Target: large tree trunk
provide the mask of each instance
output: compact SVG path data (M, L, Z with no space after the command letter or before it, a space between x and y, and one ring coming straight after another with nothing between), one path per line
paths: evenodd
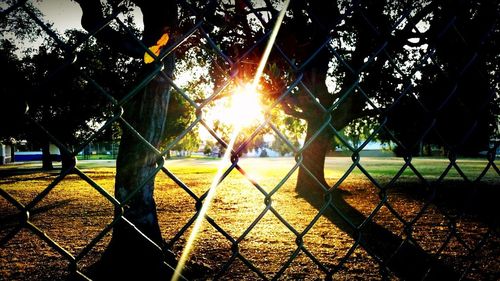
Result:
M301 196L319 210L323 208L329 197L331 207L324 215L342 231L349 235L354 241L359 239L361 247L371 255L385 262L389 270L404 280L420 280L425 277L429 280L443 280L447 279L456 280L461 276L450 268L436 260L420 247L409 240L405 240L378 224L370 221L360 230L353 228L351 224L358 226L362 224L366 218L362 213L346 202L340 190L335 190L330 193L324 192L324 188L329 188L324 176L324 167L326 154L332 146L333 133L330 127L325 127L302 153L302 162L304 167L299 167L296 190ZM360 113L364 104L359 95L350 95L341 106L331 113L332 125L338 130L344 127ZM312 69L307 78L310 84L315 86L314 92L324 106L328 107L327 90L324 86L326 72L323 66L316 69ZM314 112L315 107L310 108L314 110L303 109L308 113L305 144L320 130L325 120L320 112ZM353 83L356 77L347 77L345 83L347 89ZM433 267L426 277L428 267ZM346 218L350 223L346 222Z
M304 74L304 81L318 101L314 101L306 92L302 93L305 97L302 102L301 106L304 113L304 118L307 123L307 128L305 140L305 145L309 141L319 132L319 133L309 145L305 147L302 156L303 166L299 168L296 189L299 194L304 192L309 193L320 193L324 188L328 188L324 175L324 166L326 154L331 147L333 132L329 126L322 128L327 120L328 114L320 109L316 103L318 102L326 108L333 102L332 94L330 94L326 85L326 80L329 66L330 54L326 49L318 53L306 72Z
M303 167L299 167L296 189L299 194L308 193L312 193L316 194L320 193L324 188L328 188L328 185L325 180L324 171L324 166L326 154L330 148L332 135L331 133L331 129L327 127L320 133L308 147L306 147L302 154L302 159ZM313 118L307 121L306 142L312 138L320 129L323 124L321 118Z
M173 264L175 260L172 252L163 250L163 241L157 217L155 200L153 196L154 190L155 169L159 156L130 130L127 126L122 126L123 131L116 165L115 198L124 204L123 210L117 209L114 217L120 220L113 228L112 238L99 263L94 266L92 275L99 280L166 280L171 273L163 262ZM152 146L158 148L164 138L170 86L160 73L146 86L141 94L137 95L125 105L123 118ZM106 44L136 58L142 58L145 51L134 39L108 26L102 26L104 19L103 7L99 0L78 1L82 9L82 26L89 31L100 29L95 38ZM133 1L142 10L144 26L142 41L146 46L153 46L165 32L172 38L177 26L177 1ZM163 73L171 77L174 67L174 57L171 55L163 60L164 66ZM144 74L150 74L155 66L146 67Z
M454 280L459 279L460 275L444 264L436 260L418 245L414 244L411 240L404 240L382 226L371 221L367 222L361 230L352 227L351 224L358 226L363 223L366 217L354 207L346 202L340 190L335 190L330 193L325 192L324 188L329 188L324 176L324 167L326 155L332 143L332 128L326 127L311 143L302 153L302 162L304 167L299 167L296 189L301 196L319 210L325 205L327 198L331 198L331 207L324 215L342 231L349 235L354 241L359 239L361 247L371 255L385 262L388 268L399 277L405 280L420 280L425 277L429 280L443 280L447 279ZM322 118L318 117L307 120L307 132L305 142L306 144L320 129L323 123ZM346 121L342 120L338 124L344 125ZM426 273L431 266L431 271ZM346 218L350 223L346 222Z
M124 207L123 218L113 229L112 239L102 258L97 276L103 280L111 277L117 280L166 280L171 271L164 265L165 261L170 264L176 262L173 253L163 250L163 241L158 222L155 201L153 195L156 164L160 157L130 130L124 126L117 160L115 190L115 197L121 202L125 202L130 195L134 194ZM124 117L147 142L158 148L164 137L170 86L166 80L160 74L149 83L144 92L132 100L125 109ZM168 75L172 74L174 63L173 57L169 57L164 72ZM120 218L120 210L116 210L116 216ZM129 221L133 226L125 221Z
M344 218L354 225L361 225L366 218L363 214L345 201L341 192L336 190L327 195L323 188L329 188L324 176L324 167L326 154L331 146L332 140L331 128L326 127L302 153L303 167L299 168L296 187L297 193L319 210L324 206L326 198L331 198L331 207L324 215L342 231L349 235L354 241L359 239L361 247L371 255L385 262L387 267L399 277L405 280L421 280L427 272L428 268L432 267L425 280L442 280L446 279L455 280L459 278L459 274L435 259L419 246L410 241L405 240L378 224L370 221L360 230L352 227ZM322 126L321 118L313 118L308 121L307 132L305 142L307 143Z

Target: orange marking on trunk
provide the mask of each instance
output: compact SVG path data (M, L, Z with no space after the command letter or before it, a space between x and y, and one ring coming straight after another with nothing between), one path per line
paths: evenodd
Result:
M149 50L157 56L159 56L161 50L167 43L169 39L169 37L168 33L164 33L156 43L156 45L149 47ZM145 52L144 57L144 61L147 65L155 60L148 52Z

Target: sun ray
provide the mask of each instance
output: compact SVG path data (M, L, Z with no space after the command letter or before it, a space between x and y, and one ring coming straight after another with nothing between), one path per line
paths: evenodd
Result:
M260 103L259 97L259 93L254 88L252 84L248 83L248 84L243 85L236 88L231 96L231 104L227 114L229 114L228 118L233 127L241 126L239 127L245 127L250 125L256 120L262 119L262 107Z
M244 125L241 121L235 120L233 131L227 148L218 166L217 172L212 182L206 197L199 212L187 241L173 275L171 280L175 281L179 280L182 271L188 259L203 223L204 218L216 193L216 189L222 177L225 165L225 164L230 162L231 153L237 137ZM286 0L282 9L279 14L267 44L252 82L249 86L244 89L240 95L245 95L240 102L244 102L247 98L252 98L252 94L257 91L257 86L261 77L278 33L290 0Z

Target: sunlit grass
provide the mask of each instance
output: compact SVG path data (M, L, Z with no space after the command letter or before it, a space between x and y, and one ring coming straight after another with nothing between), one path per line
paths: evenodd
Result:
M271 279L296 249L295 236L273 213L267 212L251 231L245 233L248 228L266 208L265 196L237 171L233 171L221 185L207 214L234 239L242 238L239 247L239 252ZM31 221L72 254L76 254L113 219L113 206L93 188L75 175L69 175L59 184L35 207L38 211L31 212ZM25 280L35 276L62 274L52 265L62 260L59 255L39 239L23 229L23 233L0 249L0 275L10 280ZM155 194L161 231L169 243L195 213L195 200L161 172L157 177ZM333 267L353 244L354 240L336 226L326 217L321 217L303 238L306 247L323 263ZM302 233L319 211L295 192L296 171L278 190L272 197L272 207L297 231ZM165 166L188 186L198 197L206 192L217 169L217 161L205 159L166 160ZM190 260L207 264L217 273L232 255L232 243L206 222ZM239 163L244 170L254 177L266 192L272 191L295 163L293 158L244 158ZM0 178L0 187L24 204L28 203L56 177L57 173L36 172ZM349 203L366 215L370 213L380 201L377 188L356 168L340 187L347 192L344 196ZM448 232L442 207L431 205L424 214L421 223L416 224L414 235L427 251L436 251ZM420 183L415 175L405 172L395 193L389 193L389 202L406 219L412 219L423 206L423 201L403 192L406 184ZM389 182L402 166L403 160L396 158L366 158L361 159L361 165L380 183ZM97 163L80 161L78 165L87 175L112 195L114 191L114 167L96 167ZM355 263L340 272L340 276L350 279L366 276L378 276L378 269L362 249L356 253ZM285 279L317 277L323 278L324 274L302 253L285 272ZM418 159L412 161L417 169L430 181L437 179L449 163L446 159ZM472 243L486 231L485 223L470 216L459 219L458 229L465 239ZM327 158L325 174L328 182L334 184L352 163L351 158ZM15 219L16 209L0 196L1 237L18 224ZM403 227L384 206L373 220L399 235ZM260 280L252 273L240 262L235 262L223 279ZM459 162L465 174L478 174L486 165L486 161L467 159ZM97 259L109 240L109 234L79 266L84 270ZM498 175L490 171L482 181L498 187L499 181ZM172 247L179 256L187 238L187 231ZM464 254L457 245L444 251L448 257ZM445 180L455 182L461 178L451 173ZM25 265L21 262L12 262L12 258L29 263ZM18 171L22 171L23 165L18 165Z

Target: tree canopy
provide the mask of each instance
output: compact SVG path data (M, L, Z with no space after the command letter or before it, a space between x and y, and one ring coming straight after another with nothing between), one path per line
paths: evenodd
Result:
M496 47L498 39L497 3L474 1L422 1L409 3L402 1L332 1L328 2L292 1L280 31L276 44L261 82L269 104L278 99L287 86L299 78L301 83L279 102L281 110L290 117L305 120L308 129L305 142L315 139L303 153L305 163L315 167L317 179L323 178L321 171L323 166L314 164L321 162L334 137L344 145L355 151L357 147L344 138L340 132L346 126L348 131L365 128L369 121L371 128L364 140L370 137L397 145L402 155L418 154L422 143L442 146L459 154L476 155L480 151L488 149L488 143L494 136L498 121L498 79L494 74L498 69ZM213 48L198 54L211 61L210 71L215 87L224 84L230 74L229 64L233 63L230 70L242 81L251 79L262 53L268 33L277 15L280 5L280 1L208 1L209 5L192 8L205 20L206 32L224 55ZM197 40L193 39L193 46L207 44L201 33ZM193 23L188 20L186 26Z

